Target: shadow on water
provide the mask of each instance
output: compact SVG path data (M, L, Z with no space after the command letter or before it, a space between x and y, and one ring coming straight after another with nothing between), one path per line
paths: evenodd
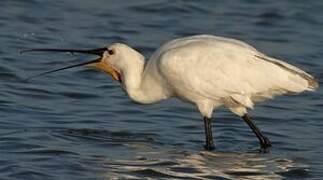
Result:
M113 132L105 130L92 129L88 129L84 128L82 129L67 129L67 130L63 132L66 136L71 136L96 140L101 140L113 142L119 142L120 144L124 142L151 142L154 140L148 136L156 136L155 134L151 133L132 133L125 131Z

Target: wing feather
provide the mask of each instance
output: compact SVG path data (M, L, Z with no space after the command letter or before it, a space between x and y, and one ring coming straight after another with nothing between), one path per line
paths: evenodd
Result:
M268 58L264 59L259 57L267 57L250 46L240 41L212 36L196 36L195 38L175 40L163 48L159 53L159 68L160 72L169 85L179 94L188 97L183 98L191 98L194 96L202 97L216 101L225 101L230 99L246 107L253 108L253 101L259 101L267 99L277 95L292 92L294 93L309 90L309 80L314 80L312 76L301 70L293 66L278 60ZM311 86L318 86L314 84Z

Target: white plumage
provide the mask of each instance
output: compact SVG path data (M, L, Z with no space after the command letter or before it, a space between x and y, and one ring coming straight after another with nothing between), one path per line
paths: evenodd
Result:
M259 52L254 48L240 41L231 39L207 35L198 35L174 40L167 43L155 52L149 60L144 69L143 56L134 56L130 47L122 44L115 44L110 47L120 53L125 54L124 61L129 61L128 69L135 69L139 72L123 76L125 88L131 98L140 103L151 103L171 97L177 97L186 101L196 104L202 115L211 118L213 109L222 105L228 108L234 113L241 116L247 112L245 108L252 108L256 102L271 98L275 95L287 93L297 93L306 90L314 90L318 86L311 75L293 66L281 61L267 56ZM110 63L118 69L118 63L124 59L119 59L115 60L111 58ZM124 71L120 66L119 72ZM132 58L139 57L137 61ZM131 81L127 81L128 77Z
M235 114L242 117L251 128L258 138L263 149L271 146L269 139L262 135L260 131L253 123L250 117L247 113L247 108L253 108L255 103L261 101L272 98L273 96L288 93L298 93L307 90L312 91L318 88L318 84L312 76L296 67L274 58L267 56L244 42L232 39L208 35L198 35L170 41L157 50L146 63L143 55L125 44L115 43L105 48L93 50L47 49L35 49L30 51L54 51L87 53L100 55L100 58L89 62L66 67L43 73L43 74L82 65L87 65L94 66L108 73L115 79L120 81L124 90L126 91L130 98L137 102L146 104L153 103L172 97L176 97L196 105L198 109L204 118L206 138L206 149L213 149L213 142L210 117L211 119L213 110L220 106L224 106L228 108Z

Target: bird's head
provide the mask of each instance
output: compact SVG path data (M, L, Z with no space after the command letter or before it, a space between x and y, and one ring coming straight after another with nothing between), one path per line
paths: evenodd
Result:
M86 66L93 67L97 69L101 70L112 76L113 79L122 82L123 74L132 69L137 69L143 66L144 61L144 57L138 52L132 48L124 44L120 43L115 43L103 48L86 50L74 49L31 49L22 51L22 53L34 51L41 51L60 52L79 53L90 54L99 56L99 58L89 61L77 64L71 65L56 69L44 72L33 76L28 79L40 76L59 71L76 67L82 66Z

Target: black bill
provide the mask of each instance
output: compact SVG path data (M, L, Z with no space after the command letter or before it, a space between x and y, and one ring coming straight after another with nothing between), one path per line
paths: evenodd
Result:
M45 75L59 71L68 69L77 67L82 66L98 63L101 61L101 58L99 58L94 60L93 60L77 64L67 66L51 70L44 72L31 76L26 79L25 80L27 81L37 77Z
M62 49L46 48L37 48L33 49L28 49L20 51L20 53L33 52L60 52L77 53L91 54L95 55L102 56L103 54L107 49L108 48L101 48L85 50L79 49Z

